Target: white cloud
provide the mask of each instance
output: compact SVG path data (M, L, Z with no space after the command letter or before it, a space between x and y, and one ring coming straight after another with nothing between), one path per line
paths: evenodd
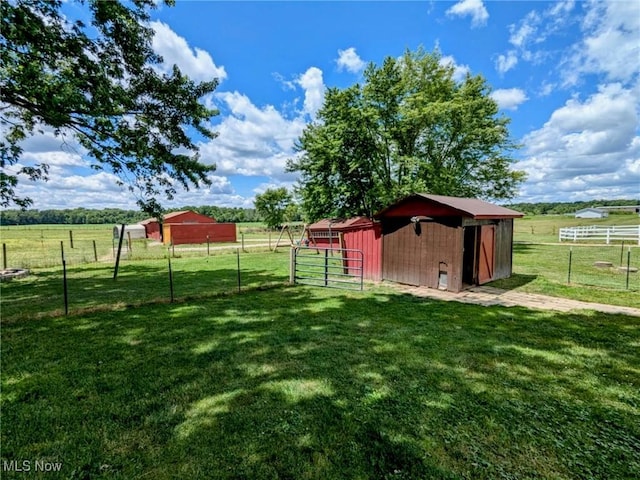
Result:
M574 97L553 113L543 127L528 134L524 138L526 157L516 165L528 173L528 179L520 193L531 201L543 201L545 195L552 191L555 197L573 199L601 197L637 197L640 181L640 137L637 133L640 123L637 110L638 96L636 92L625 88L619 82L599 87L599 91L583 101Z
M303 111L313 118L324 102L324 95L325 87L323 81L323 75L321 70L316 67L311 67L297 79L296 83L304 89L305 93L305 97L303 107Z
M262 183L255 187L252 191L256 194L263 194L266 190L271 189L275 189L283 187L287 189L289 192L293 192L295 186L295 182L279 182L277 183L269 182L267 183Z
M296 86L295 82L286 80L280 73L275 72L271 74L275 80L282 85L284 90L295 90Z
M472 16L472 27L484 26L489 18L489 15L484 5L482 0L462 0L447 10L447 14L451 16Z
M556 89L557 85L553 83L545 82L544 81L538 92L540 96L545 97L549 95Z
M89 167L89 162L83 158L79 153L70 153L62 151L50 151L48 152L24 152L21 158L22 161L28 164L45 164L49 165L50 169L58 167Z
M505 55L499 55L496 64L496 69L500 74L504 74L516 66L518 62L517 52L511 50Z
M521 21L519 26L513 25L509 26L510 33L509 42L517 48L525 48L530 43L532 38L536 36L540 24L542 20L541 16L535 10L527 14Z
M208 204L251 207L253 199L250 192L246 198L234 190L229 175L253 177L270 185L292 187L298 178L298 174L285 172L287 161L297 155L294 149L294 143L301 134L309 118L314 116L324 99L324 87L321 70L313 66L292 81L291 85L304 92L304 103L301 110L294 111L290 118L270 104L259 108L245 95L238 92L213 92L206 100L207 106L220 108L224 115L213 119L212 129L218 132L219 136L211 141L199 143L201 160L204 164L217 164L217 169L209 177L213 185L187 190L176 184L177 193L174 200L160 199L165 207ZM36 184L26 181L19 183L19 195L34 198L34 208L72 208L76 207L137 209L136 197L125 188L117 185L118 178L107 172L93 172L87 168L87 162L73 148L68 152L60 149L61 140L54 138L50 131L39 138L29 140L23 159L26 164L45 160L51 165L49 182Z
M304 100L302 110L296 112L292 117L288 117L271 105L261 107L255 106L248 97L238 92L221 92L215 94L215 101L223 104L230 114L214 127L219 136L212 141L200 144L200 152L202 163L217 164L216 175L241 175L253 177L267 177L270 184L290 186L297 180L298 174L285 172L287 161L297 155L294 149L295 142L300 136L309 118L313 118L324 101L324 88L322 71L315 67L311 67L293 81L294 85L304 90Z
M603 3L591 3L587 4L588 11L582 25L585 36L584 40L573 48L571 53L564 63L566 67L564 73L565 85L573 85L577 83L581 75L591 73L602 74L610 81L631 82L638 78L640 53L640 7L637 2L625 1L615 1Z
M440 60L440 65L445 66L450 66L454 68L453 75L453 79L457 82L462 82L466 76L471 70L468 65L461 65L457 64L453 56L443 56Z
M501 109L513 110L517 110L518 106L528 100L526 93L522 89L516 88L511 88L509 89L499 89L492 92L491 96L498 104Z
M287 119L271 105L260 108L254 105L248 97L237 92L222 92L215 95L219 100L225 103L231 114L215 127L219 134L214 140L200 145L201 160L205 163L217 165L216 174L226 175L264 176L281 180L291 180L293 175L284 171L288 159L294 156L294 142L300 135L306 123L302 117Z
M339 71L346 70L352 73L357 73L361 71L366 65L364 61L357 55L355 47L351 47L345 50L338 50L339 57L336 61Z
M545 50L543 44L553 35L566 33L571 24L577 22L577 16L571 13L576 3L572 0L553 2L551 6L545 10L541 11L532 10L517 23L509 25L509 43L514 47L504 54L499 55L495 65L498 72L503 74L515 67L519 60L538 64L558 54L553 50Z
M209 186L201 185L197 188L190 188L188 191L179 185L176 185L177 192L173 201L162 201L163 205L167 207L181 207L187 205L206 205L251 207L251 202L236 193L229 179L214 172L207 177L211 183Z
M195 81L210 81L216 78L221 82L227 77L224 67L219 67L215 65L209 53L201 49L197 48L192 49L184 38L178 35L167 25L159 21L153 21L150 25L155 31L152 46L155 52L163 57L164 62L160 67L163 72L170 72L173 65L177 65L181 71Z
M83 207L88 208L103 208L107 207L127 209L137 209L135 203L136 199L125 189L118 186L116 177L110 173L100 172L86 176L74 174L65 169L57 169L50 171L49 182L37 182L21 181L18 187L19 195L33 198L32 208L39 209L54 209Z

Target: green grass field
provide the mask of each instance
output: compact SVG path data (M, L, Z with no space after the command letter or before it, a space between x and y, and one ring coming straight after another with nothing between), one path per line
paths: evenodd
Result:
M636 318L601 314L566 314L438 302L399 294L380 287L361 293L302 287L278 287L195 301L115 309L65 317L2 320L2 460L29 461L33 471L27 475L4 470L1 478L203 479L413 479L640 478L640 325ZM34 473L34 461L60 463L60 472Z
M0 241L3 245L2 264L10 268L46 268L60 266L63 254L68 266L94 262L96 258L100 261L115 261L119 239L113 239L113 225L108 225L52 225L6 226L0 227ZM256 223L238 223L237 228L237 243L211 243L209 251L212 255L220 246L252 249L256 245L270 245L275 247L280 236L280 231L269 231L264 225ZM167 256L168 246L152 241L133 239L130 244L125 236L122 254L122 258L130 260L138 260L161 259ZM170 255L181 257L200 257L208 255L206 243L199 245L180 245L170 249ZM291 230L295 242L299 239L302 229L301 225L294 225ZM284 245L290 241L288 236L283 235L280 244Z
M240 294L238 290L238 257L235 253L178 251L175 257L163 247L158 258L123 257L118 278L113 280L113 259L69 266L68 284L71 315L65 318L60 267L35 268L29 277L1 284L1 424L0 433L2 478L198 479L203 478L299 479L548 478L638 478L640 474L640 323L637 318L584 312L568 314L439 302L396 293L384 284L368 284L363 293L287 285L289 255L285 248L274 254L265 250L240 254ZM640 307L640 291L634 290L565 284L567 246L515 244L513 277L503 282L504 287L594 301ZM592 274L589 263L606 255L619 262L620 248L579 247L596 256L587 258L574 247L576 276ZM37 462L60 465L60 472L35 472ZM89 241L96 231L89 228L74 234L74 242ZM68 241L68 229L59 228L53 242ZM170 303L169 257L173 271L174 303ZM24 461L32 468L28 474L14 471ZM104 228L106 253L110 251L110 229Z
M511 278L496 281L489 284L495 287L568 298L577 300L640 308L640 272L629 273L629 288L627 289L627 273L618 269L622 253L622 265L626 267L628 248L621 249L620 245L606 246L515 244L513 256L513 274ZM640 247L631 247L631 267L640 267ZM614 265L610 268L599 268L593 265L598 261L609 261ZM569 257L571 249L571 283L569 283Z
M595 225L598 226L613 226L640 225L640 217L636 214L629 213L627 214L612 214L605 218L601 219L578 219L568 215L553 215L527 216L515 220L514 227L514 241L519 242L544 243L555 243L559 241L558 236L560 227L587 226ZM637 246L637 239L635 243Z
M95 263L72 266L67 271L68 308L71 313L93 310L107 310L157 302L169 302L171 298L171 284L169 274L169 258L155 260L123 260L120 264L116 279L114 279L114 264L110 262ZM37 269L27 277L2 284L2 296L0 300L3 321L18 319L28 319L64 314L64 295L62 271L58 268ZM171 265L174 300L181 300L210 297L238 291L238 255L228 252L206 257L171 258ZM240 255L240 288L249 289L269 286L275 283L282 285L288 280L289 252L281 248L277 253L259 251L255 253L244 253Z
M130 264L138 262L155 274L143 284L137 285L134 277L126 288L106 287L100 290L104 280L111 277L117 244L112 237L112 225L36 226L0 227L0 236L7 249L8 266L33 269L34 277L30 281L47 278L47 283L39 283L39 291L45 292L54 300L36 302L46 311L59 310L62 304L61 277L60 273L62 241L71 280L77 284L72 287L73 299L72 308L81 308L101 302L121 302L129 297L143 301L167 296L167 257L172 256L178 273L182 267L179 263L192 259L195 266L186 266L190 270L203 270L202 275L190 274L191 278L208 278L200 283L215 292L220 290L209 286L218 276L208 273L220 262L222 269L233 269L234 258L226 259L225 253L218 250L220 246L241 248L243 235L246 252L257 252L269 259L268 248L255 245L276 245L280 232L268 232L260 223L238 224L239 235L237 244L211 244L208 254L206 245L181 245L173 248L141 240L134 240L130 249L124 248L122 257L123 279ZM636 245L589 246L582 244L573 246L571 280L569 284L569 243L557 244L557 232L561 226L597 224L602 225L634 225L640 222L636 215L613 215L601 220L577 219L565 216L549 216L527 217L515 220L514 237L513 277L492 283L496 287L624 306L640 307L640 272L630 273L627 287L626 273L615 268L626 265L627 251L631 252L631 267L640 268L640 247ZM192 296L200 295L200 287L187 281L179 296L184 295L185 289ZM607 269L594 267L595 261L610 261L615 267ZM74 248L71 248L69 230L73 230ZM286 258L277 268L288 269ZM90 292L95 292L99 300L91 300ZM282 269L278 275L286 279L286 272ZM230 270L225 276L231 278L236 275ZM294 230L294 240L298 239L299 230ZM3 287L3 293L7 296L9 287ZM285 235L283 244L290 240ZM92 242L96 241L96 253ZM95 255L100 262L94 263ZM178 282L185 281L178 276ZM184 286L178 283L178 290Z

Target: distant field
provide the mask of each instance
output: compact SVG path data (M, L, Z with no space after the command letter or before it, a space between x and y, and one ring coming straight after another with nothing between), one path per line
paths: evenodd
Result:
M559 229L563 227L584 226L588 226L592 225L603 226L618 225L622 226L629 225L640 225L640 217L636 214L613 214L608 217L603 219L577 219L572 216L560 215L526 216L520 219L516 219L514 225L514 241L519 242L546 243L553 243L558 242Z
M103 225L50 225L0 226L0 240L4 245L7 255L6 263L7 267L22 268L47 268L61 265L63 249L67 264L72 265L94 262L96 258L100 261L115 260L118 242L113 236L113 223ZM256 244L275 245L280 235L280 231L269 231L263 223L237 223L237 243L210 243L211 253L219 246L242 247L242 239L247 249ZM167 247L152 241L133 239L129 246L126 237L122 257L132 260L139 259L159 259L167 256ZM206 256L206 244L199 245L181 245L171 249L171 254L178 256ZM303 225L297 225L291 228L294 240L299 240ZM282 238L281 245L285 244L290 240L286 233ZM2 261L4 266L5 260L3 256Z

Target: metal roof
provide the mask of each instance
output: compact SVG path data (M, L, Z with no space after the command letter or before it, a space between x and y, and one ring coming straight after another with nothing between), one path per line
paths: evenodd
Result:
M314 230L339 230L369 226L374 222L367 217L361 216L347 219L323 219L308 226L309 229Z
M177 211L168 213L163 216L164 223L170 223L166 221L185 214L190 213L197 216L201 218L205 218L215 222L215 219L199 213L192 210L184 210L182 211ZM146 225L151 223L158 222L158 218L149 218L139 222L138 223L142 225Z
M522 213L497 205L474 198L466 198L427 194L421 193L417 193L408 196L389 206L377 213L374 217L377 218L386 214L397 207L411 200L425 200L427 204L438 207L442 207L460 215L478 219L513 218L519 218L525 216Z

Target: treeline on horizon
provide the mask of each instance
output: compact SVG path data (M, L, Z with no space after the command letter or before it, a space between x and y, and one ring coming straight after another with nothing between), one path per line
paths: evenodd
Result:
M4 210L0 216L0 225L66 224L133 224L148 218L145 213L133 210L125 210L112 208L96 209L74 208L76 209L22 210ZM620 200L600 200L568 202L514 203L505 206L528 215L556 215L571 214L580 209L601 206L619 206L640 205L640 199L622 199ZM214 218L219 222L230 222L234 223L249 222L259 222L263 220L255 209L234 207L201 206L197 207L187 206L169 210L165 213L176 211L191 210Z
M134 224L150 217L141 211L116 209L115 208L95 209L76 208L71 209L25 210L4 210L0 217L0 225L7 225L65 224ZM259 222L263 220L255 209L235 207L202 206L198 207L187 206L165 211L169 213L175 211L191 210L214 218L219 222L230 222L234 223L247 222Z
M569 202L550 202L528 203L514 203L505 206L528 215L557 215L572 214L579 210L586 208L622 206L635 206L640 205L640 199L620 199L616 200L597 200ZM617 211L613 211L609 214L615 214Z

